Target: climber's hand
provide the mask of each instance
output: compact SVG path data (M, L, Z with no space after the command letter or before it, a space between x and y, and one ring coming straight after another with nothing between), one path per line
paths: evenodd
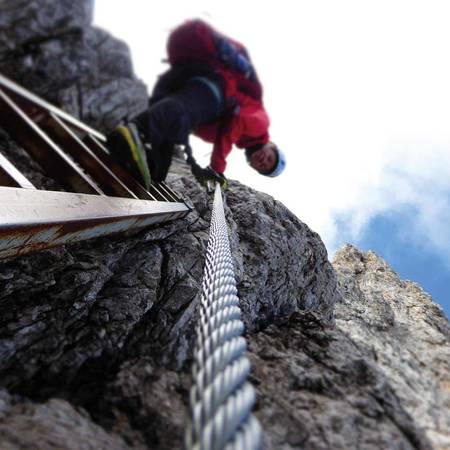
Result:
M193 174L199 183L206 187L210 187L210 185L214 185L215 181L219 183L223 189L226 189L228 183L226 177L222 174L215 171L209 166L205 168L200 167L197 163L196 165L191 165L191 169Z
M228 187L228 180L223 173L217 173L218 177L222 180L218 182L220 183L220 185L223 190L226 190Z

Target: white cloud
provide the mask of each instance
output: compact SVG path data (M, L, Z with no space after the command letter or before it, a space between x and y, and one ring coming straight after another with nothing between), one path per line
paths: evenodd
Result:
M373 216L408 204L418 209L415 236L425 236L435 246L446 249L450 256L448 198L450 163L450 62L449 54L450 30L448 23L450 5L447 1L381 0L377 2L349 1L248 2L238 1L166 1L158 4L136 0L96 0L96 22L127 41L132 49L136 72L151 87L156 77L166 67L159 62L165 55L165 41L170 29L187 17L201 16L247 45L265 87L265 102L272 120L271 136L288 154L288 167L284 176L274 180L263 179L245 166L243 153L232 151L227 175L241 180L280 199L299 217L320 233L331 253L341 242L341 231L336 224L336 217L344 215L349 218L352 237L358 237ZM207 155L210 146L196 144L197 154Z
M377 183L367 185L358 191L358 196L352 204L348 204L336 212L336 217L346 218L346 223L337 227L343 235L336 235L330 246L332 252L343 243L342 239L355 241L362 240L370 220L378 216L395 214L399 217L404 216L405 227L401 232L404 241L413 243L417 246L437 253L450 269L450 235L449 231L450 217L450 171L449 150L444 147L435 147L431 144L414 142L400 147L391 147L389 157L380 168L381 176Z

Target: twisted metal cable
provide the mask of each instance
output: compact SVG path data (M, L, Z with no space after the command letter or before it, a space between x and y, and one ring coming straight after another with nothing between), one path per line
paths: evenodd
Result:
M200 318L197 328L197 340L194 352L193 377L194 381L190 395L190 422L186 430L185 441L186 450L260 450L262 443L262 431L259 423L250 412L256 399L253 387L246 381L250 370L250 363L244 355L246 343L242 335L245 326L241 320L231 254L220 186L216 183L209 238L202 287Z

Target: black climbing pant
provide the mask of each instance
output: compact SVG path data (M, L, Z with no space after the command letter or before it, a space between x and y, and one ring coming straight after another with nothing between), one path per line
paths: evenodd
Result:
M181 88L167 95L149 107L149 109L140 115L134 120L145 142L151 143L151 149L147 151L147 157L150 170L153 180L159 182L164 180L169 169L175 144L186 144L190 133L200 125L217 121L222 112L224 102L222 90L219 84L205 77L190 77Z

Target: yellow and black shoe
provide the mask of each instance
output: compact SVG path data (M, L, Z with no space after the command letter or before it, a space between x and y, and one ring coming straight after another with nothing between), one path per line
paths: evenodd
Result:
M140 138L136 125L133 123L127 123L129 124L117 126L112 132L107 135L107 146L112 156L140 182L148 189L151 183L151 177L147 161L146 150Z

